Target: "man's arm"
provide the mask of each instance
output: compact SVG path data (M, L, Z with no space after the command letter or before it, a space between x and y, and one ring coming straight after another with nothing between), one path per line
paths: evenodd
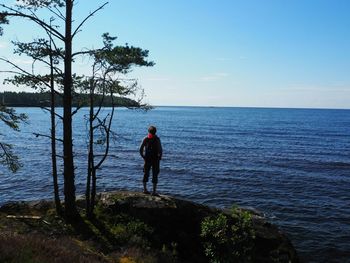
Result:
M145 159L144 150L145 144L145 140L144 138L140 146L139 151L140 154L143 159Z
M162 158L163 151L160 139L158 137L158 155L160 161Z

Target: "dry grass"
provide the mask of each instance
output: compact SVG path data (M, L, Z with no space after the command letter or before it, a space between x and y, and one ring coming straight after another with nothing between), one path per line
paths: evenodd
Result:
M137 247L129 247L118 253L113 253L111 257L119 259L117 263L178 263L179 261L171 255L171 253L141 249Z
M104 256L90 250L86 247L82 247L80 243L68 238L63 237L56 239L49 239L41 235L27 235L5 234L1 233L0 236L0 262L17 263L36 263L53 262L57 263L80 262L114 262L104 257Z

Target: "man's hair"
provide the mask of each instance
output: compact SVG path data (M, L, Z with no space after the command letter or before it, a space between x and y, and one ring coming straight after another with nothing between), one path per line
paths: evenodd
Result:
M155 135L157 130L155 126L151 126L148 128L148 132L154 135Z

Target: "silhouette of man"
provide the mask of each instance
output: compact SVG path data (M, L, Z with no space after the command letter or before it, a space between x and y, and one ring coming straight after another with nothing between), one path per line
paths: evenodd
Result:
M162 157L162 148L161 143L159 138L156 134L157 128L151 125L148 129L148 134L143 140L139 150L141 155L144 160L144 167L143 172L144 170L143 183L143 191L146 195L151 193L147 190L147 183L149 179L150 171L152 167L152 178L153 188L152 195L158 196L157 191L158 176L160 169L160 161Z

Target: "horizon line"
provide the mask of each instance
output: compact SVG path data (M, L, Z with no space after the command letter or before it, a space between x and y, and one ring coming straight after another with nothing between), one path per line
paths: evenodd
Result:
M305 107L279 106L234 106L214 105L154 105L150 104L150 106L155 107L179 107L206 108L243 108L262 109L308 109L313 110L311 109L318 110L350 110L350 106L349 108L341 108L321 107Z

